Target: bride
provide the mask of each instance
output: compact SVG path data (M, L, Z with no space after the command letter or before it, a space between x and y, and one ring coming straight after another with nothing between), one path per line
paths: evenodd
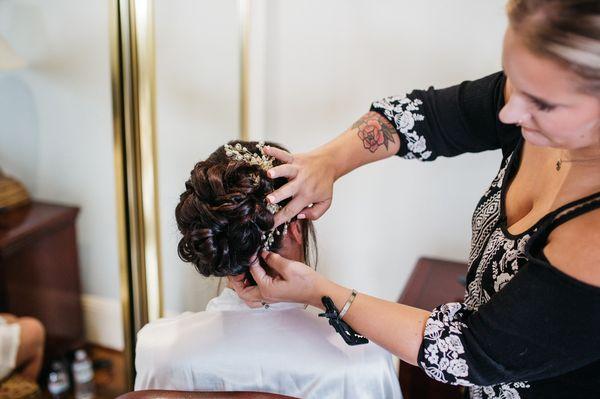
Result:
M349 347L329 324L302 305L288 303L264 304L259 307L249 307L229 285L219 296L210 301L205 312L187 312L174 318L162 319L147 325L138 332L135 389L162 389L216 391L255 391L276 393L302 398L402 398L391 355L374 343ZM233 141L218 149L194 167L176 208L175 217L182 236L178 246L179 257L189 262L204 276L234 276L237 281L252 280L249 269L260 249L267 249L292 259L311 264L311 249L316 243L312 222L294 219L274 229L274 215L284 203L277 205L268 204L266 196L284 184L286 179L270 179L265 172L280 162L261 153L264 143ZM276 272L263 263L266 270L276 279ZM284 149L273 143L267 145Z

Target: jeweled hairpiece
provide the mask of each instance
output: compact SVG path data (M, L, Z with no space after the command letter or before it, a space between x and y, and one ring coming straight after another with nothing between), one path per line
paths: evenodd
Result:
M264 150L265 143L261 141L255 146L260 150L260 155L250 151L245 147L238 143L233 146L226 144L224 146L225 152L227 156L235 160L240 161L244 161L252 165L257 165L261 167L265 171L272 168L275 158L264 154L263 148Z
M228 144L224 145L225 155L233 160L246 162L251 165L256 165L266 171L274 167L273 163L276 158L266 155L264 152L265 143L262 141L255 145L260 150L260 155L250 151L239 143L237 143L233 146ZM263 244L265 250L269 250L274 241L274 234L279 235L279 231L274 229L263 235L261 237ZM277 213L281 209L281 205L277 204L272 204L267 202L266 208L273 214ZM285 222L282 234L283 235L287 234L288 222ZM254 183L257 184L260 177L257 175L252 175Z

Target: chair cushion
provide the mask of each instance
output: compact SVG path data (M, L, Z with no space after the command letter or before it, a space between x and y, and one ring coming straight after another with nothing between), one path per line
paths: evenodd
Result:
M188 392L180 391L158 390L144 390L127 393L118 397L117 399L199 399L294 399L292 397L269 393L251 392Z

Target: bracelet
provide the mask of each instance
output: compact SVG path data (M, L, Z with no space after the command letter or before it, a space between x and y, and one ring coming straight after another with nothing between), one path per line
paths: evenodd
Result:
M344 317L350 307L357 295L357 291L353 288L352 291L349 297L339 314L338 318L341 319Z

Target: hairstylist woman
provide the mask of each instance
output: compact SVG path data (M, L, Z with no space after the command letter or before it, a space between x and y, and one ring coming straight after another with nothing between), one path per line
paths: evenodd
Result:
M330 207L334 181L359 166L395 155L430 162L438 157L501 149L503 154L502 166L475 209L465 302L443 304L431 311L393 303L358 293L343 319L358 332L425 371L432 378L445 383L468 386L472 398L600 398L600 2L596 0L510 0L508 6L509 24L504 40L502 72L445 89L416 90L405 96L394 96L373 102L371 110L341 136L309 153L292 155L272 147L265 151L286 163L268 171L271 177L286 177L290 181L268 198L276 203L293 195L293 200L276 216L275 225L296 216L317 219ZM351 289L335 284L301 263L288 260L275 253L261 253L267 262L280 276L273 278L256 263L250 269L259 286L247 286L241 278L233 279L239 295L249 302L298 301L321 307L321 297L329 295L340 310L351 296Z

